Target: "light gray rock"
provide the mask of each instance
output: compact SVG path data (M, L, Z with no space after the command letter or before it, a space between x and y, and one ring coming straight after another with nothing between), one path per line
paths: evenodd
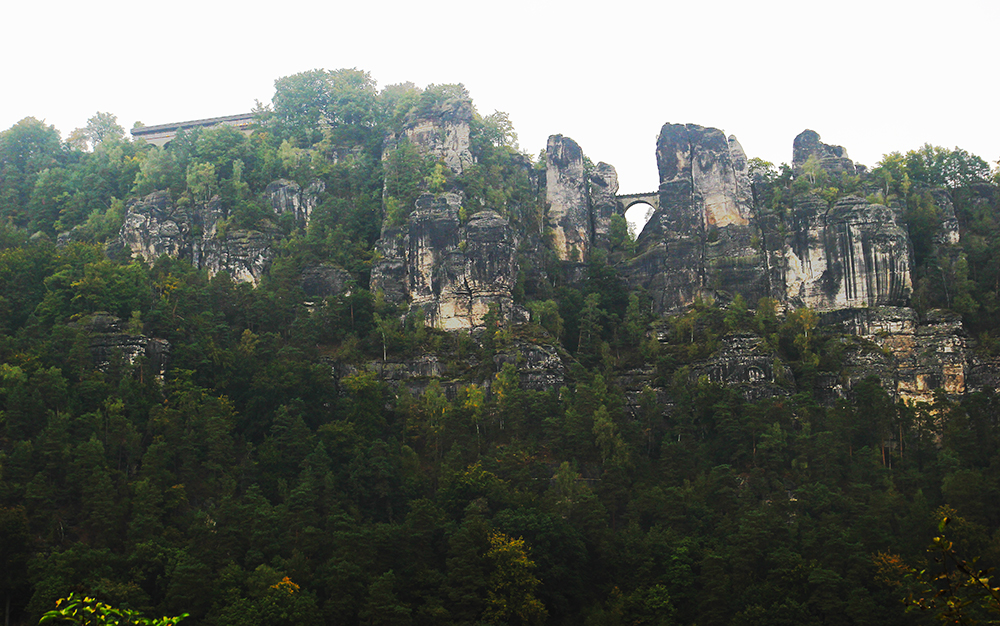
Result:
M519 309L513 305L512 291L518 274L516 238L509 222L494 211L481 211L471 216L467 224L462 225L459 218L462 199L459 194L424 194L416 201L416 207L403 227L385 229L377 247L378 258L371 271L371 290L382 292L387 301L396 303L409 302L410 309L423 311L426 324L444 330L464 330L480 327L491 305L497 306L502 319L512 320L520 318Z
M735 137L726 137L720 130L689 124L664 124L658 139L656 155L660 175L659 206L637 241L639 255L623 269L632 288L644 287L652 298L654 310L661 313L691 304L699 297L743 295L749 303L771 294L767 271L753 208L746 155Z
M546 201L547 205L546 224L551 233L553 247L559 259L563 261L584 262L588 257L591 245L591 219L588 195L588 182L584 166L583 153L579 145L570 138L558 134L548 137L546 152Z
M319 196L325 189L325 183L320 180L313 181L304 190L296 182L283 179L279 179L269 184L264 191L270 202L272 209L277 216L291 213L295 218L296 224L300 227L307 226L312 212L319 203Z
M866 307L907 305L912 291L912 247L899 209L869 203L858 197L844 197L827 211L825 201L815 196L806 196L797 200L780 253L770 255L776 271L773 276L780 281L786 299L791 306L805 306L821 311Z
M403 132L408 141L424 154L433 156L443 163L457 175L474 163L470 140L470 123L475 115L471 99L466 95L462 97L456 96L445 100L407 120Z
M208 270L211 275L226 270L236 281L258 283L269 267L274 255L272 244L278 233L272 228L259 231L232 229L221 235L218 226L223 218L223 212L218 196L208 202L189 208L178 208L172 201L168 191L158 191L129 204L125 220L119 234L120 246L130 251L132 255L151 263L163 255L190 260L195 267Z

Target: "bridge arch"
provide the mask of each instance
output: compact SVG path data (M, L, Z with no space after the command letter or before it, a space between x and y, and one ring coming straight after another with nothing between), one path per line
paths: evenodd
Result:
M659 208L659 194L655 192L649 193L623 194L616 196L620 213L625 216L637 236L641 233L650 216ZM640 206L652 207L644 212L640 213ZM634 207L631 214L628 212Z

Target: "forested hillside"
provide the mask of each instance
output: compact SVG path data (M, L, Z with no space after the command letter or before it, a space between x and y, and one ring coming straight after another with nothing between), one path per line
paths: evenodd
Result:
M962 150L928 146L888 154L871 169L838 170L813 158L791 166L748 160L754 216L739 244L774 266L773 238L792 240L806 209L834 215L846 200L899 216L910 281L892 315L912 315L913 337L942 337L944 348L914 350L920 369L933 351L965 354L961 394L944 387L951 362L912 375L894 360L893 329L850 333L835 311L816 311L770 292L752 300L720 283L676 307L639 285L672 222L666 213L637 242L619 211L590 217L590 249L573 243L570 225L553 222L553 154L571 161L566 146L534 156L520 152L512 123L504 113L480 114L462 85L391 85L380 90L366 72L316 70L278 79L273 103L257 106L252 135L227 127L183 131L164 149L129 139L112 114L98 113L69 137L31 117L0 133L0 598L9 624L31 624L73 591L152 615L190 614L184 624L352 624L410 626L439 624L732 625L931 624L941 609L921 610L906 597L930 599L939 567L927 549L945 516L953 552L987 567L1000 562L1000 403L993 389L1000 365L1000 189L988 163ZM395 260L415 257L417 235L429 241L450 237L429 278ZM953 593L967 616L998 619L973 582L956 575ZM699 245L716 251L736 240L735 231L708 224ZM612 181L608 168L579 154L586 180ZM745 268L750 252L704 260L712 268ZM749 378L736 385L719 378L735 362ZM472 304L455 314L447 297Z

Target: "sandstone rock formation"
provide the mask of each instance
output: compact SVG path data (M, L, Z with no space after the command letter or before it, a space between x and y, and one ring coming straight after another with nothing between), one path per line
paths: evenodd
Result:
M615 167L600 161L589 173L585 167L583 151L575 141L561 135L553 135L548 138L546 150L546 225L551 237L551 245L561 261L580 263L587 261L593 248L608 248L611 217L623 210L615 197L618 190L618 178Z
M422 154L433 156L443 163L457 175L462 173L474 160L471 150L470 133L470 123L475 115L471 99L466 96L453 95L407 120L402 133ZM395 137L390 137L388 144L396 143Z
M792 169L797 173L801 172L803 167L810 157L815 157L822 169L832 174L837 174L844 172L852 175L856 173L856 167L843 147L825 144L820 141L820 135L814 131L807 129L798 135L793 142Z
M783 241L778 241L770 257L772 268L773 291L791 306L805 306L821 311L876 306L902 306L908 304L912 288L912 249L900 209L871 204L858 197L844 197L828 210L826 201L816 196L806 196L797 199ZM764 236L770 242L776 238L772 233Z
M398 303L409 302L410 308L424 311L426 324L445 330L470 329L481 325L490 305L496 305L502 318L511 319L519 314L513 304L512 293L518 272L514 231L506 220L494 211L481 211L471 216L467 224L460 224L461 195L448 193L438 195L424 194L417 200L416 207L404 226L384 229L376 250L379 257L372 269L371 290L381 292L388 301Z
M106 371L115 364L136 365L141 357L149 361L153 372L162 377L165 371L171 347L167 340L148 337L140 333L126 333L125 323L119 318L104 312L97 312L81 321L83 326L90 336L90 350L95 366L102 371Z
M163 255L174 257L183 257L190 254L190 227L192 218L189 212L178 210L173 204L168 191L156 191L142 199L129 204L126 217L120 233L120 239L133 255L140 256L149 263Z
M973 370L976 364L959 316L945 311L931 310L921 320L913 309L908 307L873 307L871 308L832 311L822 315L823 325L829 330L838 330L857 337L854 341L845 340L845 360L841 375L835 380L821 379L818 396L830 399L849 397L852 388L865 378L874 376L893 398L911 403L933 401L936 389L951 395L961 395L972 389L967 381L977 379Z
M665 124L659 135L656 154L660 176L659 197L660 206L642 232L637 243L640 254L625 270L632 287L643 287L651 294L655 311L663 312L690 304L707 292L742 293L751 303L770 293L764 256L754 215L746 155L735 137L728 138L719 130L695 125Z
M318 180L312 182L304 190L296 182L283 179L279 179L269 184L265 190L265 195L269 198L272 209L276 215L292 214L297 225L303 228L308 225L309 219L313 210L318 204L319 195L325 190L325 183Z
M589 193L590 209L593 235L592 244L594 248L607 249L610 245L609 236L612 216L621 212L621 208L615 197L619 188L617 172L613 166L603 162L599 162L591 173L589 179Z
M560 260L582 262L587 258L591 242L591 222L587 192L588 188L584 167L583 151L575 141L561 135L554 135L549 137L546 149L546 200L548 207L546 218L547 226L551 231L552 245Z
M558 352L554 347L539 345L516 339L513 344L494 357L494 366L496 371L500 371L505 363L510 363L516 367L519 375L521 388L525 390L540 391L548 391L561 388L565 382L566 369Z
M730 334L723 338L721 347L711 358L692 367L691 372L692 380L696 381L703 376L713 383L725 384L737 387L749 401L770 397L790 395L786 387L791 387L793 378L791 370L778 358L776 353L767 348L762 338L750 333Z
M128 205L127 214L119 235L120 244L134 255L150 263L164 255L189 259L195 267L208 270L212 274L227 270L235 281L257 283L267 270L274 256L272 245L277 233L274 229L256 230L231 229L221 235L218 226L224 215L217 196L207 203L184 208L175 206L167 191L157 191Z
M333 265L325 263L304 267L301 274L300 286L307 297L311 299L322 299L327 297L344 295L350 296L353 280L349 272Z

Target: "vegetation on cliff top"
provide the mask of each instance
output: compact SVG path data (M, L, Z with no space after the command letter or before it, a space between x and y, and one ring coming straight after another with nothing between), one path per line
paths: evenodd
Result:
M473 165L457 176L397 139L409 121L432 110L450 114L472 104L461 85L377 87L365 72L317 70L279 79L273 105L258 108L258 127L250 137L226 128L182 132L165 150L127 140L111 114L98 114L65 144L55 129L29 117L0 134L0 537L0 595L13 623L31 624L71 592L151 615L190 613L184 624L646 624L910 624L926 618L904 612L903 597L922 589L908 572L926 567L925 545L945 515L956 551L982 555L982 567L1000 561L1000 434L998 398L991 392L916 407L894 404L874 379L858 385L854 402L819 403L813 380L840 372L843 343L819 330L812 311L778 315L773 302L698 303L682 315L653 321L643 293L629 293L603 255L594 255L579 282L567 282L551 256L524 254L518 297L532 312L532 324L471 335L436 332L364 288L383 219L402 221L421 188L460 189L472 210L489 207L512 219L525 239L542 247L544 203L506 115L470 113ZM988 348L1000 334L1000 226L997 191L981 161L960 151L928 147L886 157L867 175L836 180L817 170L811 179L761 165L774 213L787 210L794 195L815 193L830 202L850 191L903 207L917 253L916 303L959 310ZM326 190L306 229L277 219L284 238L270 272L256 289L165 256L152 264L106 258L102 244L119 231L129 201L154 190L168 190L180 206L218 195L230 224L246 228L275 220L262 195L267 183L278 178L325 181ZM786 395L755 401L689 373L731 332L752 332L792 368ZM127 335L166 338L172 347L165 376L147 359L94 368L94 315L102 311L127 321ZM531 342L551 346L572 362L563 388L527 390L511 361ZM349 270L358 287L309 309L299 281L303 266L329 260ZM384 354L403 366L428 353L442 360L446 377L391 388L375 367ZM962 231L961 244L936 245L942 188L949 190ZM619 221L610 258L621 259L631 251ZM650 383L626 394L625 380L642 373ZM70 244L55 246L56 234L75 228Z

